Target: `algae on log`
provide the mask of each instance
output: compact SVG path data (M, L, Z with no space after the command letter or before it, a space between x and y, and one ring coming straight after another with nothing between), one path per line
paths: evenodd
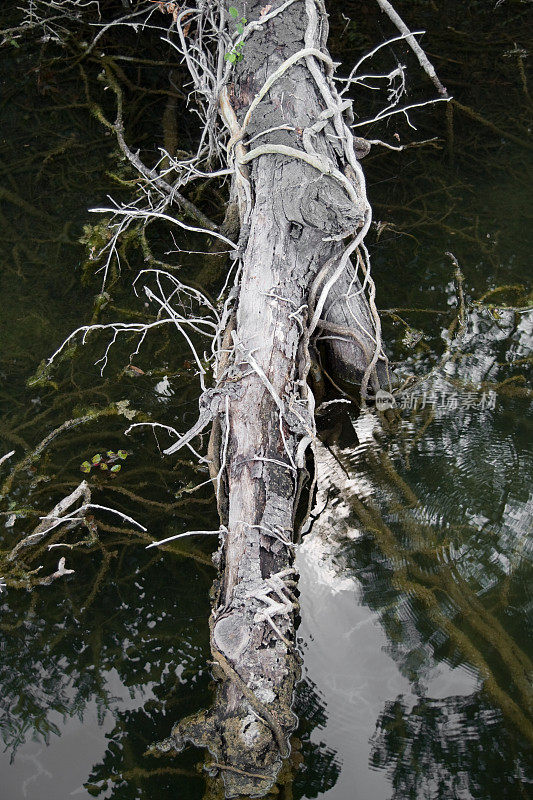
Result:
M309 344L314 333L327 337L336 370L376 391L386 370L372 293L368 302L349 258L352 252L365 274L365 286L371 285L363 242L371 217L361 168L356 160L353 138L343 117L351 108L339 98L332 80L333 64L326 48L327 16L321 0L268 5L269 21L254 28L220 98L221 115L231 135L227 161L234 167L232 197L240 211L239 278L233 291L234 302L220 350L216 386L203 393L199 422L191 432L195 434L213 422L210 446L212 474L216 479L222 541L218 554L219 578L215 585L210 627L216 694L212 708L180 722L158 751L180 750L187 742L208 748L213 758L212 770L222 778L226 797L262 797L272 788L290 751L289 738L297 722L291 706L300 663L295 649L296 577L292 567L297 520L302 517L303 493L315 437L314 399L307 382L310 365ZM262 21L263 0L246 4L247 19ZM169 451L190 440L188 435Z

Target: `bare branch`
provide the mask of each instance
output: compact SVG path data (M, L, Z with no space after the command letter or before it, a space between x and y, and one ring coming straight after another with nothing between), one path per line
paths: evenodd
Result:
M402 34L415 54L420 64L444 99L450 99L446 89L440 81L433 66L407 26L388 0L376 0L382 11L386 13L389 18Z

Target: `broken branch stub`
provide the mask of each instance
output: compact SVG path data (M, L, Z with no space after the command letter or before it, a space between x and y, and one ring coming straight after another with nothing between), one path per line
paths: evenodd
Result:
M178 723L169 739L154 748L153 752L176 751L191 743L207 748L214 758L210 768L222 778L226 797L262 797L271 789L290 750L289 738L297 723L291 704L300 666L295 648L296 575L292 565L298 503L307 474L305 452L315 441L314 399L308 384L311 338L323 335L329 325L340 331L329 346L352 380L360 382L363 396L378 387L386 366L367 255L363 241L372 220L362 171L356 157L353 137L344 117L348 104L339 97L333 81L333 64L326 48L327 18L322 0L283 3L261 16L262 2L248 3L244 58L228 70L219 90L219 110L228 133L228 165L233 168L232 201L238 205L241 229L238 250L241 263L224 319L227 323L216 358L216 388L205 390L200 405L200 418L194 428L166 451L172 454L212 421L210 455L221 520L221 543L216 557L220 575L214 587L210 626L216 693L212 708Z

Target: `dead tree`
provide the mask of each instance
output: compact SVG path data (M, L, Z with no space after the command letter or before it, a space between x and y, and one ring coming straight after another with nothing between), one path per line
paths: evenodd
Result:
M223 778L226 796L264 797L278 778L296 720L290 706L299 669L295 647L296 575L292 565L295 542L312 498L315 400L309 378L320 340L335 373L359 385L363 404L389 379L365 238L372 221L360 158L369 144L353 135L352 101L344 97L347 87L357 83L362 57L343 84L336 83L334 65L327 49L328 20L323 0L275 0L270 4L249 0L243 9L226 8L213 0L201 0L194 9L163 2L158 6L172 14L167 40L180 54L189 71L204 127L196 157L180 161L165 151L158 166L149 169L127 145L122 118L122 94L110 72L106 77L118 100L114 129L121 149L145 178L146 208L138 204L113 208L117 228L108 246L110 258L120 234L135 220L158 218L191 230L208 232L231 248L235 268L233 288L224 294L218 307L161 269L144 270L138 280L146 282L146 296L160 307L158 319L149 325L116 323L83 327L84 340L91 329L112 330L112 344L122 329L140 333L141 341L150 328L173 323L193 348L202 387L199 421L164 452L170 456L211 426L208 457L220 515L218 566L210 625L216 695L212 708L180 722L156 752L179 751L189 742L209 749L212 771ZM224 225L219 230L180 192L190 182L204 176L231 176L230 202ZM388 105L380 117L407 110L399 106L404 91L403 68L400 64L388 75L372 76L389 82ZM197 334L211 333L213 377L210 383L187 329ZM178 312L171 300L186 293L206 312L193 319ZM167 212L173 202L197 222L191 226ZM414 36L401 20L400 34L420 57ZM140 11L135 10L116 24L137 25ZM386 11L390 4L377 0Z
M227 159L233 171L232 201L239 210L238 275L225 315L223 335L217 357L215 385L202 393L199 423L166 452L173 453L212 422L209 452L221 520L221 545L218 552L219 578L215 585L210 630L217 690L213 708L178 724L163 749L180 749L187 741L207 748L224 780L226 796L263 796L271 787L289 750L288 739L296 723L291 707L298 667L294 631L296 575L292 565L297 520L306 516L311 454L315 440L314 399L308 380L312 357L312 342L320 332L326 337L328 350L352 381L359 380L364 396L377 389L387 373L364 238L372 222L363 173L357 157L357 145L348 125L352 103L341 99L333 81L334 65L326 48L327 18L323 2L290 0L275 7L252 1L247 5L248 29L242 54L219 94L220 114L228 130Z

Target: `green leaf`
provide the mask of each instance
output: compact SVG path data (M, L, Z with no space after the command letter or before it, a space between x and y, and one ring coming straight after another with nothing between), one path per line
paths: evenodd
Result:
M105 463L103 462L99 464L100 468L100 469L105 471L108 470L108 465Z
M245 17L242 17L241 22L244 24L246 24L247 20Z
M229 10L229 14L234 18L237 18L239 14L238 10L234 6L230 6L228 10Z
M94 465L98 464L102 461L102 457L100 453L98 453L94 455L91 460Z
M225 57L225 60L231 63L235 63L235 62L237 59L236 54L232 52L230 53L226 53L224 59Z
M118 454L111 450L108 450L106 454L109 458L113 458L117 456L117 455Z
M85 473L89 473L91 470L92 466L88 461L84 461L81 465L80 467L81 471Z
M242 23L238 23L236 27L239 34L242 34L244 31L244 26Z
M117 454L119 458L123 460L127 458L128 454L128 452L124 450L120 449L122 450L117 451Z
M113 473L117 473L121 470L121 466L122 465L118 464L111 467L110 470Z

